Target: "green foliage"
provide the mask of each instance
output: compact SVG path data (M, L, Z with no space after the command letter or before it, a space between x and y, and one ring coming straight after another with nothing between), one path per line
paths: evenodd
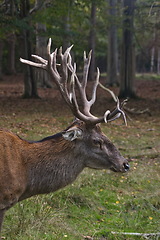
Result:
M1 3L0 10L0 39L7 38L10 32L14 32L20 34L23 29L31 30L34 35L32 38L33 44L35 46L35 35L36 21L46 25L47 30L44 34L49 38L50 36L53 40L53 49L63 45L66 40L71 44L74 44L74 54L79 63L81 61L81 57L84 50L89 51L88 46L88 41L91 24L91 5L94 1L97 7L95 33L96 31L96 54L97 62L100 58L102 63L106 60L107 52L107 46L108 26L114 23L117 27L118 49L120 52L120 48L122 39L122 32L123 10L121 4L117 3L117 16L113 18L108 13L108 1L96 0L55 0L46 2L46 7L41 11L34 11L30 14L22 16L20 5L25 2L23 1L17 1L14 10L14 15L11 14L10 3L10 0L6 11L5 5ZM134 21L134 34L135 46L137 61L137 70L140 71L144 69L148 71L150 66L150 51L153 45L159 46L159 41L154 41L153 33L156 32L158 40L159 36L159 17L158 2L154 2L150 0L138 0L135 2ZM30 3L30 10L34 7L35 1L31 0Z
M13 17L2 12L0 12L0 40L1 38L3 39L7 38L10 33L20 33L23 29L30 30L33 28L29 25L29 19L26 17L22 19L16 16L13 16Z

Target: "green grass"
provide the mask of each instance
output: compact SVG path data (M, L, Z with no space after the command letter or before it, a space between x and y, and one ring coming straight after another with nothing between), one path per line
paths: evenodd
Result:
M128 158L131 167L129 172L124 174L114 173L108 170L97 171L89 169L85 169L75 182L71 185L59 191L46 195L32 197L19 203L14 207L7 211L3 225L2 235L7 239L25 240L32 239L68 239L72 240L89 239L111 239L115 240L126 239L145 239L141 236L125 236L111 233L113 232L152 233L160 233L160 160L159 155L160 143L159 139L160 126L159 119L148 118L147 121L142 120L130 122L128 127L121 125L122 121L118 120L112 124L102 125L102 129L120 150L124 157ZM70 124L73 119L69 113L64 117L60 116L56 117L49 113L39 112L31 114L29 112L25 114L17 113L9 113L0 119L1 126L11 130L26 139L35 140L39 139L62 130ZM153 237L149 239L160 239L158 236Z
M140 74L136 74L136 79L140 79L143 80L141 79L148 80L160 80L160 75L159 75L155 73L142 73Z

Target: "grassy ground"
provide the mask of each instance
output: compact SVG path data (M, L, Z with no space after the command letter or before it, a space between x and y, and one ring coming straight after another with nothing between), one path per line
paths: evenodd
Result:
M159 115L153 115L150 118L148 115L138 116L132 116L133 120L128 122L128 127L122 126L122 120L118 120L112 124L102 125L102 130L114 143L120 150L124 157L130 161L130 171L124 174L114 173L107 170L98 171L89 169L85 169L75 182L71 185L54 193L48 195L36 196L18 203L16 206L7 211L3 225L2 236L6 239L26 240L31 239L39 240L44 239L68 239L72 240L91 239L107 240L134 239L144 239L144 236L135 236L125 235L117 233L160 233L160 159L159 155L160 151L160 130ZM0 108L0 125L18 134L25 139L33 140L37 140L62 130L72 122L72 116L68 110L58 110L53 112L54 106L44 100L16 100L16 97L6 100L2 99L3 103ZM159 235L148 237L148 239L160 239Z

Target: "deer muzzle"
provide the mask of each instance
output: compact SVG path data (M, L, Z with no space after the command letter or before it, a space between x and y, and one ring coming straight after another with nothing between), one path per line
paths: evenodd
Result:
M125 161L123 162L121 167L117 166L113 166L113 164L110 168L110 170L114 171L115 172L126 172L130 169L129 162L128 164L127 160L123 160Z

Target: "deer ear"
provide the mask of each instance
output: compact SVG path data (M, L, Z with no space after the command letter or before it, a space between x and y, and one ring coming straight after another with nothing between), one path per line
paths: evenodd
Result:
M63 138L68 141L72 141L76 139L82 139L82 130L78 129L80 128L74 127L67 130L68 131L62 132L62 134Z

